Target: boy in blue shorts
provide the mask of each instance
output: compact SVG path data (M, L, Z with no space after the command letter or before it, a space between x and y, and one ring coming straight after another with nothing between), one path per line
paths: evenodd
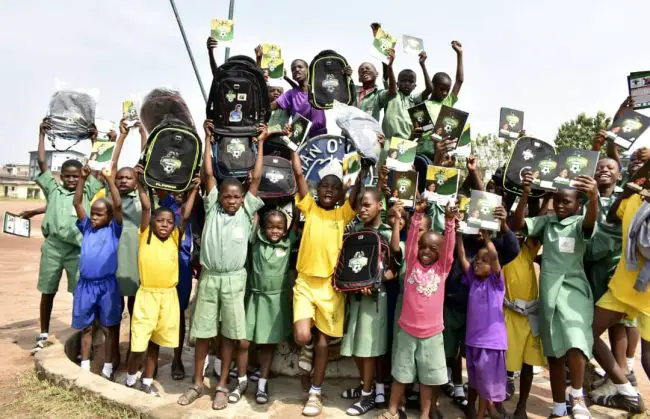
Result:
M82 170L81 177L76 186L73 203L78 218L76 225L83 235L80 256L80 277L75 290L73 300L72 327L82 331L81 346L81 368L90 371L90 362L89 358L92 344L92 331L95 320L109 331L105 344L105 361L102 371L102 377L113 380L112 351L114 347L114 342L118 337L118 326L121 321L122 301L116 276L117 266L117 252L122 229L122 220L121 199L115 183L114 174L108 169L103 172L109 186L113 203L101 198L93 202L89 218L83 204L84 189L86 180L90 174L90 168L86 165Z
M62 273L65 269L68 283L68 292L74 292L79 268L80 245L82 236L75 224L77 216L72 204L77 184L81 175L82 164L76 160L67 160L61 165L60 184L48 168L46 157L44 141L46 132L50 126L49 120L45 118L39 128L39 139L37 156L40 173L35 180L42 189L47 202L47 206L41 229L45 240L42 246L37 289L41 292L40 311L40 333L32 353L36 352L43 348L48 337L54 298L58 290ZM89 211L89 201L102 186L93 176L89 176L85 183L82 198L82 203L85 210ZM97 135L95 130L92 135L92 141Z

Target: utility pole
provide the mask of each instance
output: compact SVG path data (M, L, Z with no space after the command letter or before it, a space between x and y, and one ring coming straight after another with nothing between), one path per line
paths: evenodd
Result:
M189 44L178 12L174 2L174 0L170 0L171 5L177 21L187 51L193 68L202 94L206 103L208 99L202 82ZM230 0L231 2L231 16L232 14L232 9L234 0ZM228 57L229 49L226 49L226 54Z
M234 9L234 4L235 0L230 0L229 8L228 19L231 20L233 19ZM228 60L229 56L230 58L230 47L226 47L225 52L225 60L223 61Z

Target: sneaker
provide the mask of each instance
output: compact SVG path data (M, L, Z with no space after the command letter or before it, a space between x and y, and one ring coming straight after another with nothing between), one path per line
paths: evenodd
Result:
M154 384L148 385L142 384L140 390L146 394L156 397L161 397L160 393L156 386Z
M34 346L30 352L31 355L34 355L45 347L47 342L47 338L46 338L39 336L36 338L36 342Z
M302 416L313 417L321 415L323 405L322 404L322 395L315 393L310 393L308 399L302 412Z
M596 397L592 397L593 402L601 406L608 407L625 411L635 414L639 414L645 412L645 407L642 399L640 395L632 396L628 396L618 393L611 395L607 395Z
M361 396L360 400L352 405L346 411L347 415L352 416L358 416L362 415L366 413L375 407L375 403L374 394L371 394L366 396Z
M571 416L575 419L587 419L591 418L590 413L586 405L584 398L580 397L571 397Z

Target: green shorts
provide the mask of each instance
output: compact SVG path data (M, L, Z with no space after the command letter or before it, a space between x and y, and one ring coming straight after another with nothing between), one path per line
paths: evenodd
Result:
M73 293L75 289L79 274L79 269L80 247L62 241L56 238L49 236L43 243L41 247L41 256L37 289L43 294L55 294L58 290L63 270L65 270L67 279L67 288L68 292Z
M359 294L350 295L351 301L347 309L348 318L341 346L341 355L345 356L368 357L377 357L385 354L388 346L388 339L387 330L388 326L387 311L387 295L383 286L377 295L370 296L366 296Z
M418 382L425 385L431 386L442 385L448 382L447 368L442 333L426 338L417 338L410 335L398 326L395 340L393 344L392 369L392 375L394 379L401 383L409 383Z
M239 271L227 273L218 273L210 272L204 268L199 281L194 314L192 320L190 340L212 338L220 334L225 337L234 340L246 339L246 322L244 301L247 275L245 268ZM221 320L221 329L218 327Z
M464 341L466 330L466 313L457 312L444 306L443 313L444 329L443 333L445 354L447 358L455 358L458 354Z

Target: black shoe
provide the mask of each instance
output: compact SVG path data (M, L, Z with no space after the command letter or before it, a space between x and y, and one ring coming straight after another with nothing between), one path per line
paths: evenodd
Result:
M161 397L160 393L156 386L154 384L148 385L142 384L140 390L146 394L156 397Z
M506 401L510 400L516 391L515 386L514 378L509 377L507 378L506 395Z
M626 396L619 393L612 395L608 395L592 398L594 403L603 406L626 411L630 413L637 414L643 413L645 409L643 401L640 395L632 396Z
M364 414L371 410L375 408L375 403L374 394L370 393L372 394L365 396L361 396L360 400L348 408L345 412L350 416L359 416Z

